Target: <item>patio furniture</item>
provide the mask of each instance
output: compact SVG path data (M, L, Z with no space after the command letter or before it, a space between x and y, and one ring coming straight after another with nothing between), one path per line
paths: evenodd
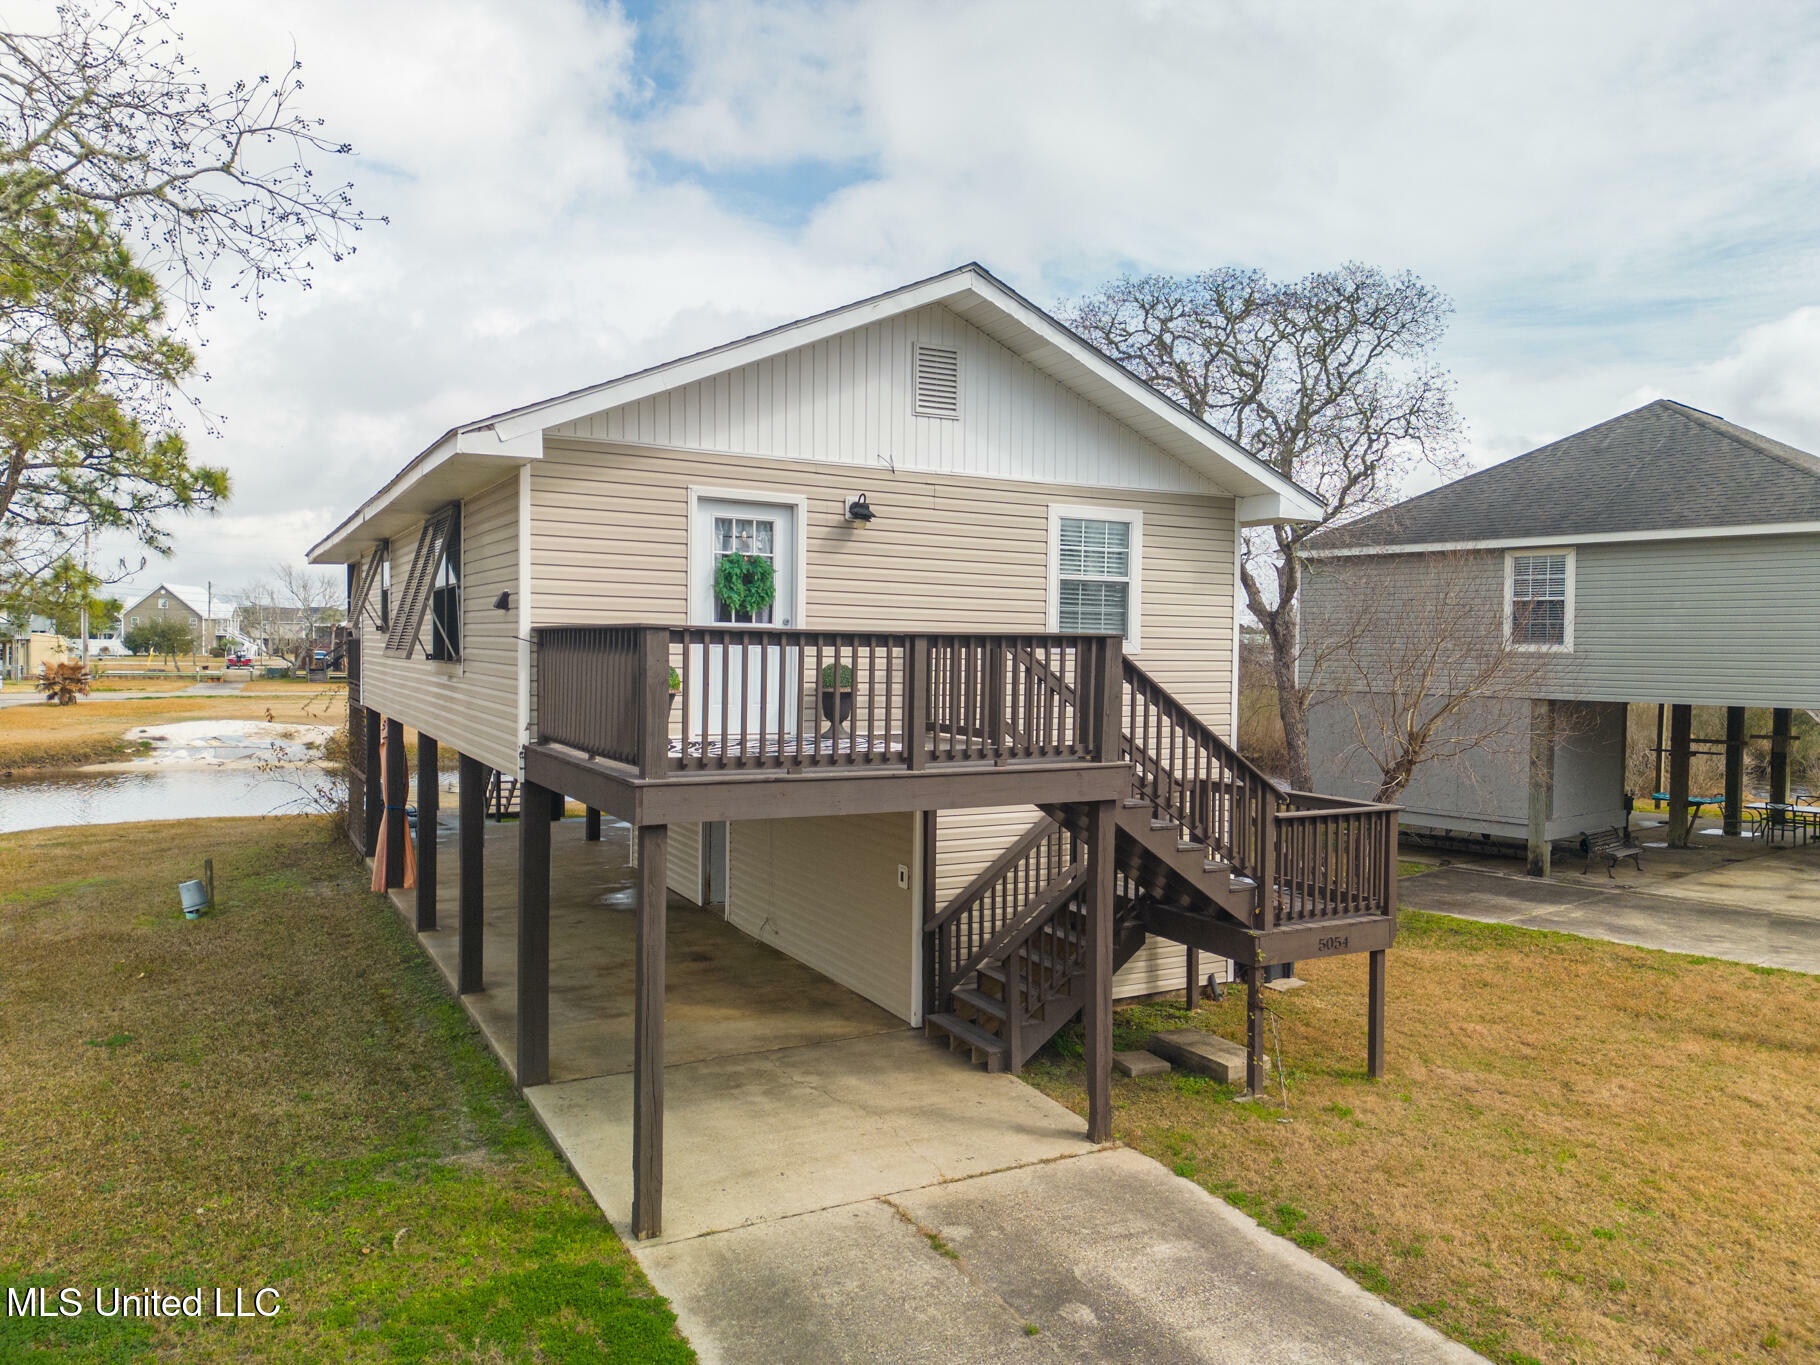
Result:
M1746 805L1746 814L1754 826L1754 834L1771 842L1780 842L1786 836L1791 844L1798 845L1820 832L1820 808L1790 803L1759 802Z
M1721 794L1713 797L1702 797L1690 796L1685 799L1685 805L1692 818L1699 818L1703 807L1708 805L1723 808L1724 796ZM1653 801L1666 808L1670 802L1670 794L1658 791L1651 794Z
M1607 866L1608 878L1615 878L1615 865L1626 858L1631 859L1640 873L1640 861L1641 845L1633 840L1627 828L1613 828L1593 833L1581 833L1581 848L1587 860L1582 875L1589 871L1596 858L1603 858Z

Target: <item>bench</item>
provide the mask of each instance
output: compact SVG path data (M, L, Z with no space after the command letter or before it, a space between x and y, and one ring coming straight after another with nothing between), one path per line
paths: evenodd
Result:
M1632 839L1628 828L1613 828L1593 833L1582 833L1580 847L1587 860L1582 875L1589 871L1596 858L1603 858L1607 866L1608 877L1615 877L1615 865L1627 858L1631 859L1640 873L1641 846Z

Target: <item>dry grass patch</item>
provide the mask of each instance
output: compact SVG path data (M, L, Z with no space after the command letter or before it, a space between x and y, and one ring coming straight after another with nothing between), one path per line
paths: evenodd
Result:
M1820 1170L1820 981L1806 976L1493 925L1409 913L1390 958L1389 1077L1379 1084L1364 1077L1365 960L1359 957L1304 964L1308 988L1269 999L1281 1032L1293 1122L1280 1124L1278 1104L1231 1103L1232 1090L1184 1075L1114 1081L1115 1134L1345 1270L1356 1280L1500 1362L1794 1361L1820 1354L1812 1293L1820 1277L1815 1171ZM1242 1004L1237 993L1192 1015L1149 1006L1120 1012L1119 1046L1142 1046L1147 1032L1191 1023L1242 1040ZM1077 1032L1029 1069L1030 1080L1083 1113Z
M567 1172L388 902L365 891L365 872L327 821L301 817L89 827L0 836L0 1025L6 1084L0 1095L0 1281L10 1285L278 1287L284 1312L272 1321L0 1318L0 1360L692 1361L673 1321L579 1183ZM174 883L214 857L222 909L193 923L177 914Z
M91 696L67 707L35 704L0 708L0 771L63 768L128 756L136 751L122 739L126 731L135 727L198 720L232 719L265 720L288 724L339 725L345 721L345 692L319 686L314 689L278 694L222 694L136 699L111 699Z

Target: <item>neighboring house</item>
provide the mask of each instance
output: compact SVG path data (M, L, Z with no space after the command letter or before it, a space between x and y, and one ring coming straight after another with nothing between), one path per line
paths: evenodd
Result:
M39 677L46 663L60 663L80 656L80 643L66 640L50 629L46 618L33 618L24 629L9 628L6 634L0 636L0 680L15 682L28 682Z
M403 804L402 727L459 751L467 812L488 769L525 781L521 789L517 1081L547 1080L548 814L553 791L631 822L640 873L639 933L661 941L665 891L723 909L727 920L913 1024L925 1023L993 1068L1017 1066L1087 1002L1093 1132L1105 1134L1110 996L1182 989L1192 947L1248 966L1368 950L1378 983L1394 923L1394 810L1281 794L1228 746L1237 697L1235 569L1242 526L1317 516L1318 501L1133 376L976 265L969 267L610 382L457 427L407 464L309 553L348 566L356 838L373 851L381 717L398 806ZM640 955L638 1081L638 1150L649 1157L661 1113L662 948ZM776 585L772 602L734 610L715 582L730 565ZM656 1172L639 1165L638 1232L656 1230ZM478 934L480 879L463 877L463 924ZM463 866L479 866L479 830L463 823ZM1263 1048L1253 986L1253 1079Z
M134 627L162 619L177 619L190 627L198 649L205 652L226 637L238 637L234 622L238 604L229 594L194 585L162 583L124 607L121 613L122 637Z
M1772 708L1771 801L1786 801L1791 709L1820 706L1820 458L1683 404L1660 400L1310 540L1306 613L1321 620L1347 576L1321 570L1371 568L1386 593L1411 592L1440 555L1476 566L1490 598L1501 599L1505 642L1538 658L1525 695L1477 701L1488 711L1516 706L1523 737L1503 754L1482 753L1421 767L1404 793L1404 828L1526 843L1532 870L1546 870L1548 844L1626 824L1625 761L1629 702L1670 707L1662 748L1667 749L1672 844L1687 841L1688 755L1693 744L1727 753L1726 829L1736 831L1741 814L1746 707ZM1309 719L1313 777L1325 791L1372 792L1378 781L1359 748L1354 709L1337 703L1314 706ZM1692 706L1728 707L1727 734L1690 736Z

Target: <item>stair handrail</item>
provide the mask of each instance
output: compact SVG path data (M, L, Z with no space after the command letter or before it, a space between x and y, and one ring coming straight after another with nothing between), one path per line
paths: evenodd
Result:
M936 914L925 922L924 932L932 932L944 926L987 890L998 882L1009 868L1018 862L1039 842L1059 827L1056 821L1045 815L1035 822L959 892Z

